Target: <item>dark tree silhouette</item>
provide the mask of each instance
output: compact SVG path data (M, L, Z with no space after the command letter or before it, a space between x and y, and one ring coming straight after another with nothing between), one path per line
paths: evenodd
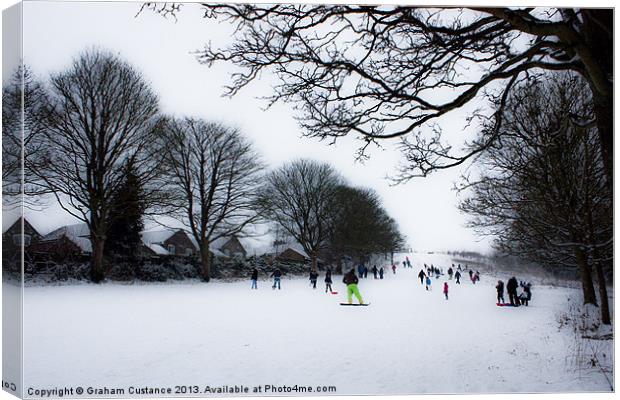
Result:
M311 257L311 270L317 270L317 262L320 252L328 248L334 219L334 197L343 180L330 165L310 160L302 159L285 164L269 174L261 194L261 202L266 217L279 225L302 246L305 252Z
M129 159L124 168L124 179L113 195L111 202L111 208L108 217L108 223L107 241L105 249L106 256L115 258L120 257L132 261L136 260L139 254L142 243L140 233L144 227L144 217L148 202L145 196L147 194L143 186L143 182L137 170L133 160Z
M500 130L507 94L519 79L546 71L575 71L587 81L594 106L594 119L574 118L582 125L597 125L609 192L612 188L613 163L613 9L519 8L418 8L393 6L272 4L203 4L205 17L227 22L234 27L232 43L222 48L208 44L198 55L199 61L208 65L227 61L238 67L232 75L226 94L233 95L254 80L270 72L277 78L273 94L268 97L270 104L279 101L295 104L305 135L331 140L350 134L357 134L363 141L358 156L363 156L368 145L381 139L401 138L405 161L395 179L399 182L464 163L494 143ZM486 137L484 141L471 141L463 147L451 145L441 130L442 117L466 107L472 118L494 121L496 134ZM166 15L173 15L181 10L181 4L149 3L144 6ZM464 126L442 126L460 133ZM486 107L489 103L499 102L499 108Z
M472 195L461 203L460 208L473 216L471 225L497 238L497 243L502 250L551 267L562 265L579 268L585 303L597 304L592 275L595 270L598 281L602 323L610 324L610 316L605 275L602 268L613 263L613 220L611 197L606 189L602 157L595 127L585 128L571 121L570 115L576 113L588 114L593 112L585 83L575 76L559 75L542 82L525 83L516 89L506 103L508 107L501 130L501 143L491 147L478 161L483 171L480 177L465 182L463 188L471 189ZM490 126L484 135L493 134Z
M345 255L355 257L362 263L369 255L381 253L392 254L398 250L404 242L395 222L386 212L377 193L371 189L350 187L343 185L338 187L332 200L334 213L328 252L331 253L336 262L340 263L341 258Z
M156 160L157 154L149 154L146 150L151 140L150 134L158 106L158 99L140 73L129 64L110 52L98 50L88 50L77 57L66 71L51 76L49 100L42 133L42 141L45 151L45 169L32 171L54 195L63 209L88 225L92 247L91 278L92 282L101 282L105 277L103 262L104 250L109 228L108 224L114 196L125 179L125 163L133 157L143 179L153 176L153 168L148 167Z
M168 118L159 122L157 130L159 134L158 147L164 158L162 165L160 178L161 185L170 193L169 202L172 209L176 209L176 216L188 229L198 244L201 257L203 280L208 282L211 277L211 257L209 246L216 239L242 233L260 218L257 206L257 197L263 166L257 153L239 131L219 124L191 118L178 119Z

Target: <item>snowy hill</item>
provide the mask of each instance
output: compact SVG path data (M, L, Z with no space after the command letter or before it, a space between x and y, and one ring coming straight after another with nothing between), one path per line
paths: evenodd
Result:
M447 260L438 255L410 254L414 268L389 271L384 280L360 279L359 289L370 307L341 307L338 303L346 300L346 290L339 276L334 276L335 295L324 293L322 275L318 289L312 290L307 279L283 277L282 290L273 290L266 276L261 276L257 290L250 290L250 282L179 283L162 285L88 285L26 288L24 309L25 339L25 387L102 386L125 388L130 386L221 385L330 385L337 387L337 394L487 393L524 392L610 391L605 376L596 369L578 369L569 361L574 358L575 342L570 326L560 327L559 319L568 304L578 302L579 290L535 285L531 306L515 308L495 306L494 281L485 276L475 286L465 278L460 286L449 280L449 300L445 300L441 290L444 278L434 282L432 291L426 291L416 276L424 262L447 269ZM602 341L600 352L610 359L613 340Z

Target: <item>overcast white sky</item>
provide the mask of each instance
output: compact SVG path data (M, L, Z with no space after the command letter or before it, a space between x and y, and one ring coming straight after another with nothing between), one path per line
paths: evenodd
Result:
M331 147L314 139L303 138L293 116L293 110L287 105L280 104L267 111L262 110L265 103L254 97L270 93L269 77L248 87L232 99L221 97L231 67L221 64L211 69L199 64L191 52L201 48L206 42L225 43L229 38L229 26L203 19L198 6L188 5L179 16L178 21L168 20L147 11L135 18L141 3L89 2L32 2L24 3L24 60L40 78L46 78L50 73L63 70L80 51L93 45L115 51L142 71L160 97L162 112L200 117L238 126L254 143L269 165L274 168L293 158L306 157L328 162L333 165L353 184L371 187L378 191L388 211L397 221L412 247L423 250L466 249L485 251L489 248L488 241L482 241L463 225L467 218L456 209L456 194L451 187L462 171L456 169L435 174L428 178L414 180L407 184L391 187L384 177L393 171L400 154L394 148L395 142L384 142L385 148L373 151L371 160L362 165L354 160L354 152L359 143L352 136ZM52 206L42 212L28 212L29 219L45 233L57 227L74 221L57 207ZM443 128L453 135L462 135L464 122L456 117L444 121Z

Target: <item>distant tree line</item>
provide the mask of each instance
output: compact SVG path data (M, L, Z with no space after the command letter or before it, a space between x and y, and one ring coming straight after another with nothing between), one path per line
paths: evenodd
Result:
M165 215L179 220L198 245L203 280L210 281L212 260L209 246L214 240L235 234L245 234L254 223L272 222L284 228L312 257L312 268L316 269L318 257L331 251L332 260L351 254L359 256L375 252L394 252L403 241L397 227L381 206L379 198L371 190L350 188L331 166L308 160L298 160L269 173L250 142L236 129L221 124L188 117L178 118L160 113L158 97L139 71L117 55L105 50L91 49L80 54L65 71L53 74L45 81L37 79L29 68L20 68L3 88L3 191L6 206L19 206L22 201L32 202L43 195L52 195L64 210L87 225L92 248L90 278L94 283L103 281L110 267L121 256L134 261L141 245L140 233L146 216ZM350 209L350 201L360 205L357 213ZM358 229L366 229L364 239ZM23 114L24 130L20 127Z

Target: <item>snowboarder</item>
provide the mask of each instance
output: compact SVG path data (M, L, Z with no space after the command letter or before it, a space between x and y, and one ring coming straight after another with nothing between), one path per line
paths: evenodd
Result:
M376 279L377 279L378 270L375 264L372 269L373 275L375 280Z
M355 295L359 302L359 304L364 304L357 285L358 283L358 279L353 268L343 277L343 282L347 287L347 295L348 303L351 304L352 302L352 296Z
M421 269L418 275L419 278L421 282L421 285L425 284L424 283L424 279L426 276L426 275L423 269Z
M382 266L379 270L379 273L380 279L383 279L384 273L384 269Z
M443 292L445 296L445 299L448 300L448 282L444 282L443 288Z
M274 280L272 288L273 289L275 290L277 285L278 290L282 289L281 288L281 279L282 273L279 268L276 268L270 276L274 278Z
M331 274L332 276L331 270L332 269L328 268L325 275L325 281L326 287L325 292L327 293L328 291L331 292L333 291L332 286L332 279Z
M255 268L254 268L251 275L251 289L257 289L258 270Z
M457 272L455 274L456 283L459 284L460 284L460 280L461 274L459 270L457 270Z
M513 306L518 306L519 304L519 300L517 294L518 282L515 276L509 279L506 285L506 289L509 297L510 304Z
M310 282L314 290L315 289L316 289L317 280L319 276L318 272L314 270L311 270L309 277Z
M496 287L497 293L497 301L498 305L505 303L504 296L504 283L502 280L498 280Z
M396 274L396 267L397 269L395 262L392 266L393 275L394 274Z
M430 276L427 276L426 279L426 289L427 291L432 289L431 286L432 281L431 280Z

